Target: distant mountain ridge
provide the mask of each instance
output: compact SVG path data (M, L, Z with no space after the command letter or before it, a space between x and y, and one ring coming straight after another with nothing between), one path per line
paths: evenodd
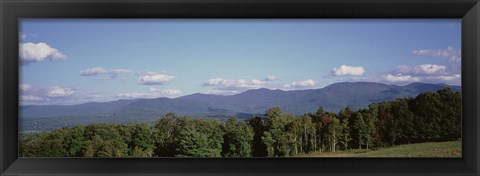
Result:
M435 91L445 87L449 87L455 91L460 90L461 86L453 86L442 84L414 83L403 86L392 85L388 85L380 83L364 82L343 82L332 84L323 88L318 89L283 91L285 90L272 90L263 88L245 91L241 93L233 95L222 95L202 94L198 93L171 99L171 98L140 99L132 100L121 100L99 103L88 103L76 105L30 105L20 107L20 113L22 118L37 118L54 117L77 116L94 116L120 120L123 118L133 119L138 118L157 118L169 112L173 112L180 115L188 115L210 117L226 117L241 114L263 114L267 108L278 106L284 111L299 115L309 112L314 112L320 105L327 111L337 112L344 107L349 106L355 109L367 107L370 103L386 101L402 97L414 97L419 94L428 91Z

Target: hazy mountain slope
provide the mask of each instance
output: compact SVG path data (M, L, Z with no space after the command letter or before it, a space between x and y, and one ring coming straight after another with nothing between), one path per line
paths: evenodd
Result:
M41 131L50 130L67 126L83 125L95 123L117 123L140 122L152 122L170 111L180 115L186 115L217 118L227 118L235 115L240 118L247 118L254 114L263 114L269 107L278 106L284 111L299 115L310 112L315 112L320 105L327 111L337 112L348 105L354 109L367 107L370 103L386 101L401 97L414 97L419 94L428 91L434 91L448 86L455 91L461 90L459 86L450 86L442 84L435 84L415 83L404 86L399 86L365 82L345 82L332 84L320 89L287 91L263 89L249 90L239 94L226 96L205 94L194 94L172 99L168 98L122 100L100 103L87 103L78 105L62 106L21 106L20 128L22 132L31 131Z
M21 117L47 117L54 116L77 115L103 114L116 110L120 109L136 100L116 100L118 101L102 102L93 102L75 105L29 105L20 107L21 111Z
M386 85L387 84L364 82L343 82L332 84L320 89L287 91L263 89L249 90L239 94L226 96L219 95L199 94L194 94L172 99L168 98L145 99L131 100L123 100L101 103L89 103L77 105L65 106L26 106L21 109L23 117L78 116L95 115L99 116L125 118L155 118L163 115L168 112L172 112L183 115L205 116L209 117L234 115L237 113L253 114L258 113L262 114L267 109L274 106L279 106L285 111L299 115L308 112L313 112L321 105L325 110L336 112L342 108L349 106L355 109L360 108L367 107L370 103L390 100L401 97L413 97L423 92L437 90L447 86L442 84L435 84L415 83L404 86ZM456 91L461 88L457 86L448 86Z

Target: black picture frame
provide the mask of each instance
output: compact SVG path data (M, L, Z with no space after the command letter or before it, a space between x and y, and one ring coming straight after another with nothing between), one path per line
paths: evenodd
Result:
M479 141L480 61L480 4L478 0L297 0L154 0L126 1L108 0L0 0L0 49L0 175L205 175L473 175L479 175ZM108 158L18 158L18 87L19 83L18 38L18 21L22 18L234 18L378 18L462 18L462 158L437 159L433 158L235 158L212 158L208 159L196 158L124 158L120 159Z

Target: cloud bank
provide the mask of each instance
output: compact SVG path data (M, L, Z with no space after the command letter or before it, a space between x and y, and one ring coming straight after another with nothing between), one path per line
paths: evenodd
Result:
M443 59L444 64L424 64L412 66L404 65L397 66L396 68L391 71L386 73L381 76L381 82L403 84L415 82L440 83L455 85L461 85L461 50L450 46L445 49L422 49L411 51L416 56L425 56L433 58L438 58Z
M447 66L442 65L430 64L424 64L420 65L414 66L413 67L405 65L401 65L396 68L393 72L393 74L399 75L413 75L417 76L432 75L444 75L448 74L447 70Z
M150 87L149 90L151 92L135 92L121 93L116 95L116 97L121 98L129 99L148 98L153 98L166 97L173 98L171 97L176 97L183 94L183 93L181 90L177 89L165 89L161 90L154 87Z
M41 105L64 104L62 105L73 104L77 104L89 102L107 101L112 100L93 92L91 92L72 87L56 86L46 88L34 86L29 84L23 83L19 85L20 95L20 104L23 105L32 104Z
M48 96L53 97L66 97L70 96L75 93L75 90L73 88L69 88L57 86L51 88L50 89L47 94Z
M224 94L222 95L234 94L239 93L246 90L264 88L271 88L274 86L270 84L269 83L276 80L276 76L268 76L268 77L261 79L252 79L248 81L244 79L240 79L232 80L220 78L213 78L206 81L202 84L205 87L211 87L214 88L206 93L217 94Z
M283 87L287 89L310 89L315 87L318 83L318 81L315 81L311 79L307 79L307 80L297 82L293 82L288 84L284 84Z
M30 42L26 43L20 43L19 48L19 57L22 64L26 64L36 62L40 62L50 60L64 60L67 56L59 51L59 50L50 46L45 43L33 43Z
M103 79L114 79L120 74L128 73L132 73L133 72L132 70L124 69L106 69L102 67L92 67L94 68L90 68L80 71L80 75L83 76L92 76L103 75L107 75L109 76Z
M138 84L143 85L161 85L166 84L172 81L176 80L176 78L175 76L162 73L148 72L146 72L138 78Z
M336 67L331 70L331 76L361 76L363 75L365 71L363 67L359 66L353 66L341 65L340 67Z
M438 50L426 49L415 50L412 52L414 55L421 56L427 56L437 58L442 58L446 59L450 62L460 62L461 60L461 53L460 49L454 48L450 46L446 48L448 49L436 49Z

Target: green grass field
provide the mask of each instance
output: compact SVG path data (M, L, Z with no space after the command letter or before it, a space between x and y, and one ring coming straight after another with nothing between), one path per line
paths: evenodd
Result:
M387 148L383 148L375 150L369 150L363 149L361 150L357 149L344 151L328 152L316 152L314 153L297 155L297 157L461 157L461 141L449 141L447 142L430 142L414 144L408 144Z

